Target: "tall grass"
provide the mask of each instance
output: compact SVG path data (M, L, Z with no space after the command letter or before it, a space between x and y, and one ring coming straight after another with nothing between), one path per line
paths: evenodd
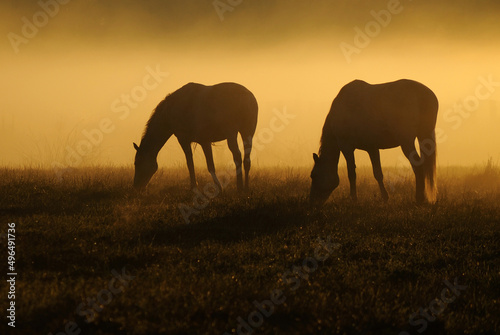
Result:
M240 320L255 310L254 302L269 299L271 290L281 289L286 299L254 332L268 334L396 334L403 330L416 333L417 328L408 322L411 315L428 306L443 290L445 280L467 285L467 289L432 322L428 322L427 334L494 334L500 332L500 323L497 318L500 281L500 207L500 176L498 167L492 162L477 168L449 167L438 169L439 191L436 205L415 205L413 175L410 169L384 168L390 199L383 204L369 166L358 168L359 203L350 202L348 181L344 171L340 171L341 184L321 210L310 211L307 199L310 184L309 169L296 168L252 169L251 191L238 195L233 179L222 194L213 198L186 223L179 210L179 204L193 205L194 194L190 191L186 168L159 170L144 193L137 194L131 186L134 171L130 168L99 167L68 170L60 180L52 170L28 169L0 169L0 217L3 222L15 222L18 260L17 334L61 332L68 322L75 322L84 334L212 334L235 333ZM120 271L125 266L135 278L110 303L97 305L95 319L88 323L76 308L106 288L113 276L112 270ZM320 237L341 245L327 260L320 262L314 272L301 274L299 287L293 291L283 278L284 273L302 267L304 260L314 256ZM212 179L203 168L197 172L200 189ZM2 249L7 246L4 237L0 241ZM0 328L8 330L4 321Z

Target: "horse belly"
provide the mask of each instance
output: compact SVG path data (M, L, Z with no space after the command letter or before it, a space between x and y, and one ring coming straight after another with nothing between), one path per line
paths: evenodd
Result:
M225 140L237 133L236 127L233 126L232 122L228 121L221 121L217 122L217 120L204 120L205 122L201 121L193 132L194 136L196 142L217 142Z
M361 123L355 122L341 122L337 123L334 132L339 143L344 143L346 147L354 149L370 150L371 149L387 149L400 146L405 140L406 132L400 133L399 129L385 125L384 125L374 120L371 122L365 122Z
M371 108L362 104L346 113L339 113L333 120L335 127L334 133L346 138L357 148L365 150L370 148L375 149L385 149L397 147L409 140L414 139L417 133L418 120L416 113L412 113L412 108L400 109L401 113L387 113L388 110L396 111L396 108L387 103L381 106L375 103Z
M397 140L392 137L384 136L378 138L376 137L375 137L367 141L361 141L355 144L355 148L364 150L377 149L386 149L393 148L397 147L401 145L401 142Z
M358 136L338 137L337 139L339 144L344 143L343 147L347 148L356 149L366 150L377 149L386 149L393 148L397 147L401 145L401 141L397 139L391 134L382 134L370 136L367 136L367 133L362 136Z

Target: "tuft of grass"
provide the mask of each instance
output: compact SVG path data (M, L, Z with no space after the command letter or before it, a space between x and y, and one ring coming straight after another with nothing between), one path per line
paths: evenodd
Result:
M491 157L490 157L486 163L481 167L475 167L471 173L464 177L464 188L465 188L474 192L479 192L483 193L485 191L495 192L498 191L498 186L500 183L500 167L495 163Z

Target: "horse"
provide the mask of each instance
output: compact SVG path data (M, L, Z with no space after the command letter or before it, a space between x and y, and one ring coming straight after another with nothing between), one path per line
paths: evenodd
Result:
M340 152L345 157L350 185L350 196L353 201L357 200L355 163L354 154L355 149L360 149L368 152L372 165L374 176L378 183L383 200L387 201L389 197L384 185L379 150L400 147L412 166L416 182L416 203L434 202L436 197L436 148L435 127L438 109L438 99L431 89L420 83L412 80L403 79L397 81L373 85L361 80L355 80L345 85L333 101L322 130L319 154L313 153L314 166L311 173L310 202L312 206L321 206L339 184L338 167ZM415 138L419 141L420 154L416 151Z
M185 155L190 176L191 188L197 188L191 144L194 142L200 144L204 152L208 169L217 188L222 192L222 187L216 175L212 151L212 143L226 140L236 166L237 186L238 191L243 191L242 162L241 152L238 146L237 137L239 132L243 140L244 148L245 190L249 188L249 174L251 163L252 140L255 132L257 122L258 106L255 96L242 85L228 82L209 86L196 83L188 83L176 91L168 95L157 105L148 121L139 146L133 143L136 150L135 165L134 187L139 190L144 188L158 169L157 158L158 153L171 136L175 135Z

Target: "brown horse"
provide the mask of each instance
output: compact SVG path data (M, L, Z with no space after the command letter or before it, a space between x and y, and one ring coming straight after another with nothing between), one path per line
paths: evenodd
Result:
M355 80L342 88L333 102L323 128L319 155L313 154L315 164L311 174L312 181L310 200L312 205L319 205L325 203L332 191L339 185L338 166L341 151L346 160L350 185L350 195L353 200L357 200L354 149L361 149L367 151L372 163L374 176L378 183L383 199L387 202L388 196L383 181L379 150L401 146L403 152L410 162L416 178L416 199L419 203L425 201L426 197L430 202L435 201L436 189L435 177L436 167L436 152L435 127L438 109L438 101L434 93L428 88L420 83L410 80L402 80L376 85L372 85L360 80ZM415 142L416 137L419 142L420 154L416 151Z
M242 164L242 159L237 140L238 132L243 139L244 151L245 187L248 188L252 140L256 128L258 109L257 101L252 93L244 87L235 83L223 83L212 86L206 86L195 83L189 83L169 95L158 104L147 123L140 145L133 144L136 150L135 165L134 187L138 189L144 188L158 169L157 158L158 152L172 135L176 136L185 154L189 171L192 189L197 187L191 144L193 142L200 144L205 154L208 169L217 187L221 190L221 184L216 176L211 145L215 142L226 140L236 166L238 191L243 189Z

